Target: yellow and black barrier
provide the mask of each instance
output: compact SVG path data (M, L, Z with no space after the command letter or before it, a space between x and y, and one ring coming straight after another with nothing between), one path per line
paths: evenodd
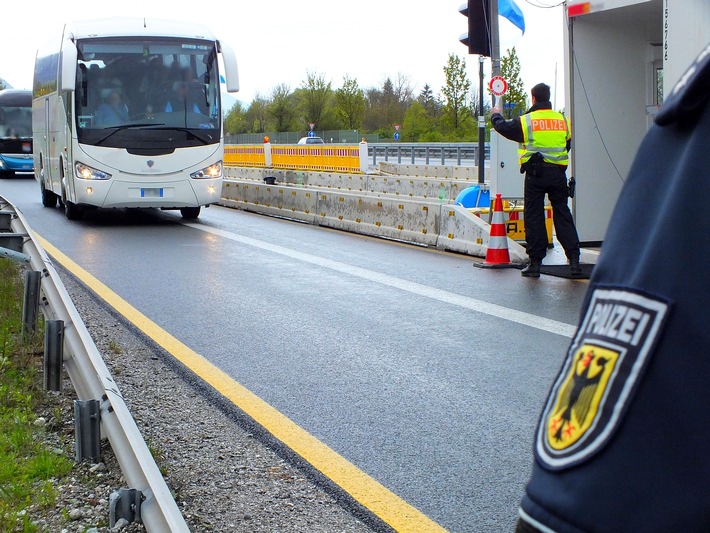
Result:
M507 236L514 241L523 242L526 240L524 225L524 208L520 206L510 206L509 202L503 201L503 210L506 215L505 225ZM553 245L553 231L552 206L545 206L545 223L548 239L548 245ZM469 208L469 211L480 217L483 214L489 214L490 208Z
M245 167L264 168L266 164L264 145L226 145L224 148L224 162L225 166L238 166Z
M288 170L353 173L365 173L368 168L368 149L365 141L357 145L272 145L268 142L259 145L226 145L224 149L224 166L283 169Z

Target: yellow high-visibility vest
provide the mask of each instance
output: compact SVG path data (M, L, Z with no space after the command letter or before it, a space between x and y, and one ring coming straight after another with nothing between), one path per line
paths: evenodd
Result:
M539 152L546 162L561 165L568 165L569 161L566 146L567 141L571 138L571 130L569 120L561 113L547 109L533 111L520 117L523 134L524 142L518 146L519 161L521 165L528 161L533 154Z

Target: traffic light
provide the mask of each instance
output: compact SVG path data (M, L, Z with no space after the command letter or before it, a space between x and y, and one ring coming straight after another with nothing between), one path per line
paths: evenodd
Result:
M460 41L468 47L469 54L480 55L490 57L491 53L490 6L489 0L467 0L467 3L460 7L459 12L468 18L468 32L461 35Z

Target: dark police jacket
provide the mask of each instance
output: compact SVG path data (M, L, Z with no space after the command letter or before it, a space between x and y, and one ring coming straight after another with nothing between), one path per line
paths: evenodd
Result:
M639 150L619 198L584 303L578 329L544 407L535 434L533 471L520 507L519 531L592 532L710 532L710 245L710 216L704 211L710 196L710 49L709 45L667 98Z

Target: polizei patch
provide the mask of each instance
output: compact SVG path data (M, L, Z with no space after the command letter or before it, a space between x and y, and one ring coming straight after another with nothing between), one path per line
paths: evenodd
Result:
M585 316L575 335L564 365L551 391L537 429L535 452L538 459L545 468L556 470L576 465L587 459L605 444L618 426L659 337L668 311L668 303L628 290L604 289L599 288L594 291Z

